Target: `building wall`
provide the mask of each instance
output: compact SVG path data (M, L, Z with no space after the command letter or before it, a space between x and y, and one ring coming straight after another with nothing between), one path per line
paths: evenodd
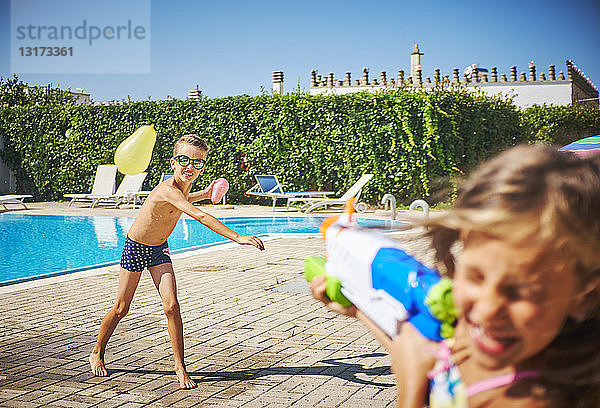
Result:
M338 87L326 87L312 88L308 91L310 95L332 95L347 94L359 92L370 92L372 93L381 92L385 90L391 90L392 88L387 86L373 85L357 85L349 87L350 86Z
M572 84L568 81L557 82L543 85L526 83L521 84L517 83L487 83L471 84L467 85L467 89L479 89L488 95L499 95L512 97L515 104L520 107L527 107L538 104L566 105L572 103ZM352 86L327 87L311 88L309 92L312 95L323 95L346 94L357 92L380 92L395 89L391 86L373 85L369 85L357 86ZM423 84L423 89L429 89L433 86L429 84Z
M71 95L74 99L76 104L85 104L90 103L91 99L89 94L73 92L71 92Z
M519 84L485 84L468 86L473 89L477 88L482 90L487 95L500 95L512 97L516 106L527 108L535 104L566 105L572 103L572 84L568 81L558 81L550 84L531 84L527 83Z

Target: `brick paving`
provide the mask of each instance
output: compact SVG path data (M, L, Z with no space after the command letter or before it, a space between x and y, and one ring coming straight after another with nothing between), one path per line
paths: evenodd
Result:
M95 341L101 319L112 305L117 287L118 270L115 266L20 284L0 287L0 407L7 407L246 407L394 407L395 389L387 354L358 321L333 314L311 297L301 273L305 256L323 254L324 242L317 237L271 238L265 242L267 250L262 252L250 247L232 245L175 255L173 259L184 325L186 363L191 376L199 385L194 390L179 390L173 369L173 358L160 298L146 270L143 275L129 313L120 323L109 343L105 357L110 376L102 378L91 375L87 359ZM398 236L414 254L427 255L423 240L414 234L404 233ZM82 213L90 210L66 209L64 205L37 206L33 203L29 213ZM263 208L223 210L226 215L273 214ZM96 209L90 214L103 214L108 210ZM116 210L115 214L130 215L126 210Z

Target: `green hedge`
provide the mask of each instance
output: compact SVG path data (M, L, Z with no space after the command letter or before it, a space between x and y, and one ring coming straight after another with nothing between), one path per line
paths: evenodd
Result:
M253 174L276 174L287 190L331 190L340 195L364 173L375 173L374 177L364 190L363 197L372 204L387 192L404 204L416 198L426 198L433 202L447 199L455 191L451 181L458 175L468 172L480 162L496 152L516 143L529 140L522 136L519 111L509 101L471 93L459 88L428 91L410 90L376 94L363 93L337 96L284 95L240 96L192 101L181 100L128 103L102 106L70 105L0 107L0 132L5 138L4 148L0 152L4 161L16 171L19 191L31 194L38 200L58 200L66 193L91 191L96 165L111 163L117 146L141 125L154 123L158 136L145 186L149 189L156 185L161 172L169 170L168 160L171 156L174 141L185 133L197 133L207 138L212 147L206 172L197 183L201 186L214 178L224 176L230 181L231 189L228 198L230 202L257 202L243 194L253 183Z
M585 108L581 105L565 106L555 106L540 105L525 109L521 112L521 131L524 139L532 142L542 142L561 146L582 138L600 134L600 110Z

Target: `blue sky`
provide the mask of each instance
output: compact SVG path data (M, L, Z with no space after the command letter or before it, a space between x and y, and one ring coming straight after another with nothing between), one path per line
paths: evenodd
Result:
M168 97L185 98L188 90L198 85L205 96L216 97L244 94L259 95L262 86L270 91L272 70L283 70L285 75L285 92L299 87L308 91L311 69L317 69L322 75L332 71L340 80L346 71L351 71L353 80L359 78L363 66L369 67L372 76L378 77L381 70L387 71L388 77L396 77L398 69L410 70L409 58L413 43L418 42L423 53L422 66L424 76L433 76L434 68L441 68L442 74L451 75L453 68L463 69L472 62L487 68L496 66L499 72L508 74L511 65L516 65L519 72L526 72L528 62L533 59L539 72L547 72L549 64L555 64L558 70L565 70L565 60L570 59L599 87L600 81L600 1L583 0L573 3L562 1L420 1L273 1L233 1L151 0L150 35L150 65L148 74L17 74L23 81L36 85L52 84L71 89L82 88L96 101L131 99L136 100L160 100ZM0 76L12 76L10 60L10 0L0 0ZM126 5L119 9L128 16L135 15L135 9L127 9ZM44 6L35 11L44 16Z

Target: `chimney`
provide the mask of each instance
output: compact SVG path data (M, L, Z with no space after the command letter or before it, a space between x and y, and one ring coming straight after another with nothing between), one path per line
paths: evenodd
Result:
M202 91L200 90L198 85L196 85L196 88L188 91L188 99L191 100L200 100L202 96Z
M421 71L421 55L425 55L424 54L420 52L417 42L414 45L413 51L410 58L411 75L414 79L417 75L417 71Z
M279 95L283 94L283 87L284 75L283 71L273 71L272 75L273 89L273 94L279 94Z
M317 79L317 72L316 70L312 70L311 73L311 80L310 87L316 87L318 86Z

